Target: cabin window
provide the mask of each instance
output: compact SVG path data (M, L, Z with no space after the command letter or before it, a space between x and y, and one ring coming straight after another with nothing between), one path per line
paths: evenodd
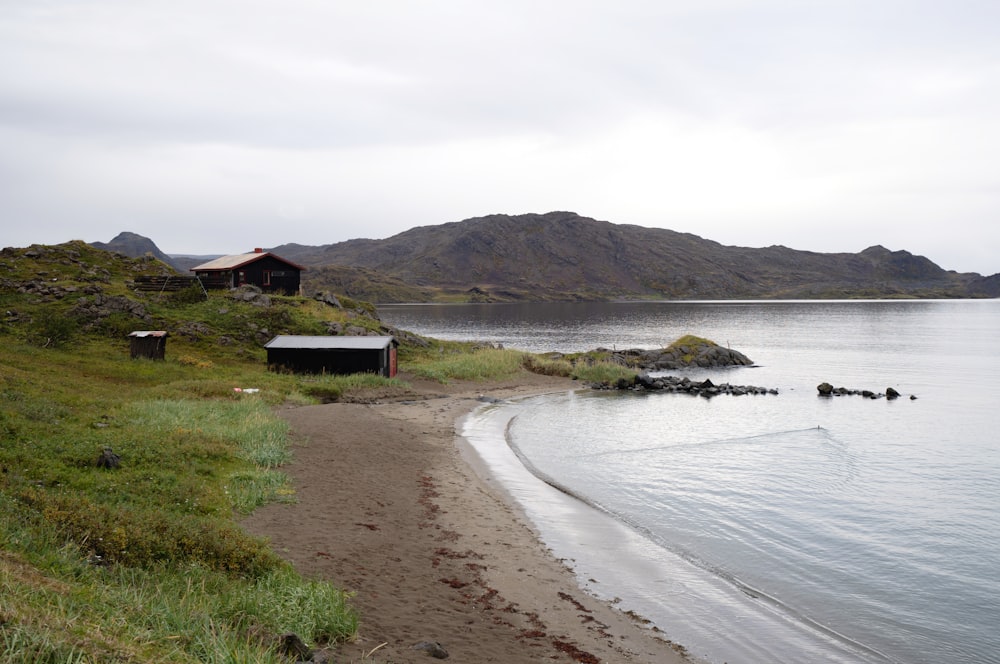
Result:
M246 282L246 272L242 270L238 271L238 284L243 286Z
M271 282L272 272L269 270L263 270L263 286L270 286Z

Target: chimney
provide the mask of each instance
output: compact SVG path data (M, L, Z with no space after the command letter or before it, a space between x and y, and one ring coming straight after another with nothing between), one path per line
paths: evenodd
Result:
M263 248L255 248L254 251L254 253L263 253Z

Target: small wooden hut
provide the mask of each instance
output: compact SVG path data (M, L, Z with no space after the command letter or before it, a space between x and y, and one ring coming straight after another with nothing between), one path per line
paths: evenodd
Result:
M158 360L165 360L165 355L166 339L169 334L165 331L134 331L129 334L130 340L130 351L132 359L143 358Z
M268 368L273 371L290 371L296 373L331 374L373 373L387 377L395 377L397 370L397 340L391 336L330 336L278 335L266 344Z

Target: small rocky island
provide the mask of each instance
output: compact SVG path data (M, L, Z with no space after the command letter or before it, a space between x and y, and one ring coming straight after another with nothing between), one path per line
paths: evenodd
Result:
M611 384L605 383L591 385L596 389L607 389L641 391L661 391L697 395L708 397L724 394L736 396L766 394L778 394L777 389L750 385L715 384L710 380L693 381L687 377L667 376L652 376L647 372L698 368L711 369L742 366L753 366L754 362L741 352L719 345L713 341L692 335L685 335L665 348L649 350L635 349L610 351L598 348L594 353L606 353L609 360L623 366L636 369L638 373L632 379L621 378Z
M608 351L604 349L597 349L609 353L612 360L625 366L634 367L643 371L658 371L697 368L720 368L738 366L751 366L755 363L744 354L730 348L721 346L713 341L692 335L685 335L672 343L666 348L647 350L635 349Z

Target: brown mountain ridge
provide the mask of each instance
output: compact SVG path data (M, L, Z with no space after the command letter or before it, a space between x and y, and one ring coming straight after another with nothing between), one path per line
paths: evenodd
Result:
M1000 297L1000 275L984 279L980 274L946 271L925 257L875 246L856 254L800 251L781 246L758 248L727 246L687 233L596 220L570 212L550 212L545 214L493 215L433 226L417 227L382 240L358 239L321 246L286 244L270 250L311 268L304 278L307 286L316 289L335 286L351 296L378 302L448 301L585 300L632 298L703 299L887 297Z
M318 246L286 244L271 248L274 253L307 267L302 280L307 292L330 291L374 302L602 300L611 299L722 299L937 298L1000 297L1000 273L989 277L944 270L927 258L874 245L858 253L820 253L775 246L760 248L728 246L687 233L600 221L573 213L556 211L543 214L493 215L437 225L416 227L385 239L358 239ZM150 240L126 232L107 244L93 245L129 255L158 251ZM171 256L182 271L205 258Z

